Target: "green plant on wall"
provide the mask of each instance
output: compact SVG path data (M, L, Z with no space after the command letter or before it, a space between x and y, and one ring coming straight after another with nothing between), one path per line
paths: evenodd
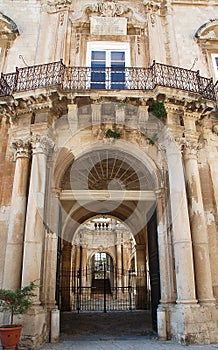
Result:
M108 138L114 138L112 139L116 140L120 139L121 135L121 133L119 132L114 131L110 129L108 129L105 133L105 137Z
M149 139L148 137L148 141L150 145L154 145L158 140L158 134L157 133L153 134Z
M165 107L164 102L162 102L156 101L151 107L150 109L154 116L158 118L159 119L165 120L167 116L166 108Z

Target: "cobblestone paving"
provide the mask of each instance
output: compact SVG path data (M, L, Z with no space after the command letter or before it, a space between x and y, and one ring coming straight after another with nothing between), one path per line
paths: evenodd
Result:
M39 350L134 350L180 350L184 349L184 346L171 341L161 341L157 339L157 335L152 331L150 315L148 312L138 311L137 312L107 313L108 314L98 313L83 313L79 314L71 313L63 313L61 317L62 330L60 342L57 344L46 344ZM196 345L185 347L189 350L213 350L218 349L218 344L212 344L210 345Z

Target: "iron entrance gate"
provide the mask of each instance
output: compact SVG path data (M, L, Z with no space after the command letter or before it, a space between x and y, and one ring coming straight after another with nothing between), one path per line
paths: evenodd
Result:
M133 271L120 271L104 264L98 271L92 269L65 271L62 274L60 282L60 296L59 305L61 310L78 311L101 311L105 312L114 310L115 311L145 309L149 310L151 306L150 295L150 290L147 281L146 273L137 273Z

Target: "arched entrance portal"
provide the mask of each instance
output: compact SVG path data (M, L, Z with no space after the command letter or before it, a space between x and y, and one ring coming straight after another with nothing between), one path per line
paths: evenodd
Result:
M76 311L94 311L123 310L152 309L153 326L156 330L156 311L160 296L159 269L158 259L157 238L156 199L154 191L156 187L156 180L154 175L144 164L127 153L108 148L87 153L70 164L62 177L60 198L62 206L62 219L62 236L59 247L60 254L59 271L57 282L59 290L58 303L61 310Z

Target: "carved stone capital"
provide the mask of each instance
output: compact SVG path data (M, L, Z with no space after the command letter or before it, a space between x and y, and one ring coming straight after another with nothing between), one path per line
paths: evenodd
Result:
M29 158L30 156L30 140L28 139L19 139L12 142L12 147L15 151L14 157L15 159L20 158Z
M40 135L36 134L31 137L31 141L32 149L33 154L42 153L47 155L53 148L54 150L54 142L46 135Z
M177 143L182 151L183 151L183 154L187 157L196 157L198 150L199 150L203 147L203 143L202 142L192 141L194 140L189 140L185 138L181 137L182 138L177 137L176 139Z

